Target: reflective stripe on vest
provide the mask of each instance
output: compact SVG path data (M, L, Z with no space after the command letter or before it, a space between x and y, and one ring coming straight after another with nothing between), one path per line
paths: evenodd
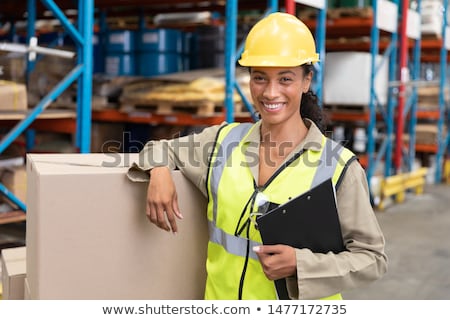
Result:
M241 124L233 123L228 126L223 128L222 131L227 129L231 129L225 137L221 144L218 144L218 150L216 154L211 158L211 163L214 163L214 168L211 173L211 190L213 199L214 210L213 221L216 221L217 207L217 191L219 182L224 168L229 157L231 153L234 149L248 132L253 125L250 123L245 123Z
M235 224L243 207L249 196L249 192L253 192L253 185L249 184L248 180L253 181L250 171L243 166L238 166L231 167L232 160L244 160L242 139L246 136L251 128L251 124L232 124L223 128L217 138L216 152L211 158L208 186L209 201L208 206L208 215L210 235L210 244L208 248L208 277L205 297L216 299L236 299L236 292L231 295L228 291L236 289L237 285L228 283L236 282L242 270L233 270L237 264L242 266L247 253L247 238L235 236L231 224ZM300 194L330 177L336 184L347 163L353 157L352 153L335 142L324 137L320 154L316 151L306 151L307 155L303 158L301 156L284 169L280 173L267 187L268 194L274 195L276 203L284 203L290 192L294 196ZM250 274L246 275L246 282L244 288L248 288L246 297L253 299L267 299L276 298L273 287L273 283L260 275L262 271L256 254L250 249L249 256L252 267ZM250 248L261 243L259 233L255 229L250 236ZM256 287L252 288L252 280L247 280L252 277L258 280ZM226 274L218 271L222 268L228 269ZM227 172L226 179L222 183L224 172ZM241 185L245 192L238 190ZM290 179L290 174L294 174L294 179ZM223 190L219 193L219 188L223 188L229 192ZM232 180L233 171L237 174ZM299 190L295 191L297 185L300 185ZM225 182L225 186L220 185Z

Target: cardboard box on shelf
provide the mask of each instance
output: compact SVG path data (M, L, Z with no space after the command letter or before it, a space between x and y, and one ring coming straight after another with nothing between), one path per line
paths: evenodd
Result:
M26 173L26 169L25 165L21 166L5 168L0 168L0 182L5 185L5 187L9 189L18 199L25 203L26 203L27 185ZM6 197L2 196L1 195L0 199L6 200Z
M2 279L2 284L3 290L2 299L7 300L24 300L24 280L26 276L26 251L25 247L19 247L15 248L4 249L1 251Z
M31 299L202 299L206 278L205 268L207 239L206 201L202 194L177 170L172 173L178 192L179 204L185 219L178 220L179 231L176 235L160 230L148 221L145 215L146 183L135 183L128 180L126 174L131 162L137 160L137 154L29 154L27 161L28 184L27 205L27 277Z
M326 54L325 62L324 85L324 103L332 105L368 105L370 101L371 54L366 52L330 52ZM388 94L388 61L385 61L380 68L375 78L375 91L381 104L386 103ZM378 66L382 58L379 54L376 58L376 63Z
M27 92L25 84L16 83L11 81L0 80L0 111L23 111L28 109L27 101Z
M7 80L21 83L25 83L26 67L26 55L19 53L10 52L4 51L0 51L0 78L3 80Z

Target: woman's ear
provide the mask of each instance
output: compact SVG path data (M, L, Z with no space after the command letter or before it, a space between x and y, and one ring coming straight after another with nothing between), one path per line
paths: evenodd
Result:
M310 72L309 73L305 75L303 89L303 93L305 93L309 91L311 85L313 74L314 73Z

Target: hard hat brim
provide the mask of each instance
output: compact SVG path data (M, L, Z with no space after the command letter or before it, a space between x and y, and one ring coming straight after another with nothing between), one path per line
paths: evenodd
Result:
M269 56L255 56L242 58L238 61L241 66L250 67L294 67L309 63L320 62L318 55L316 56L318 57L301 60L295 58L289 57L285 57L275 56L277 57Z

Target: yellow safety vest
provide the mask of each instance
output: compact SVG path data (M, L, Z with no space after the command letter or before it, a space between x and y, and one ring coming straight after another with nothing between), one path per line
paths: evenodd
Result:
M249 220L250 213L255 211L254 199L260 188L257 187L249 168L246 164L244 139L255 126L249 123L232 123L222 128L217 135L215 148L210 159L207 181L209 238L207 260L207 278L205 299L278 299L274 283L266 277L256 254L252 251L252 247L262 243L259 232ZM347 165L355 158L354 154L334 141L323 136L320 151L308 149L300 152L287 161L287 165L277 171L261 191L273 203L281 204L296 196L305 192L326 179L332 177L333 185L337 187ZM324 299L342 299L341 294L337 294Z

